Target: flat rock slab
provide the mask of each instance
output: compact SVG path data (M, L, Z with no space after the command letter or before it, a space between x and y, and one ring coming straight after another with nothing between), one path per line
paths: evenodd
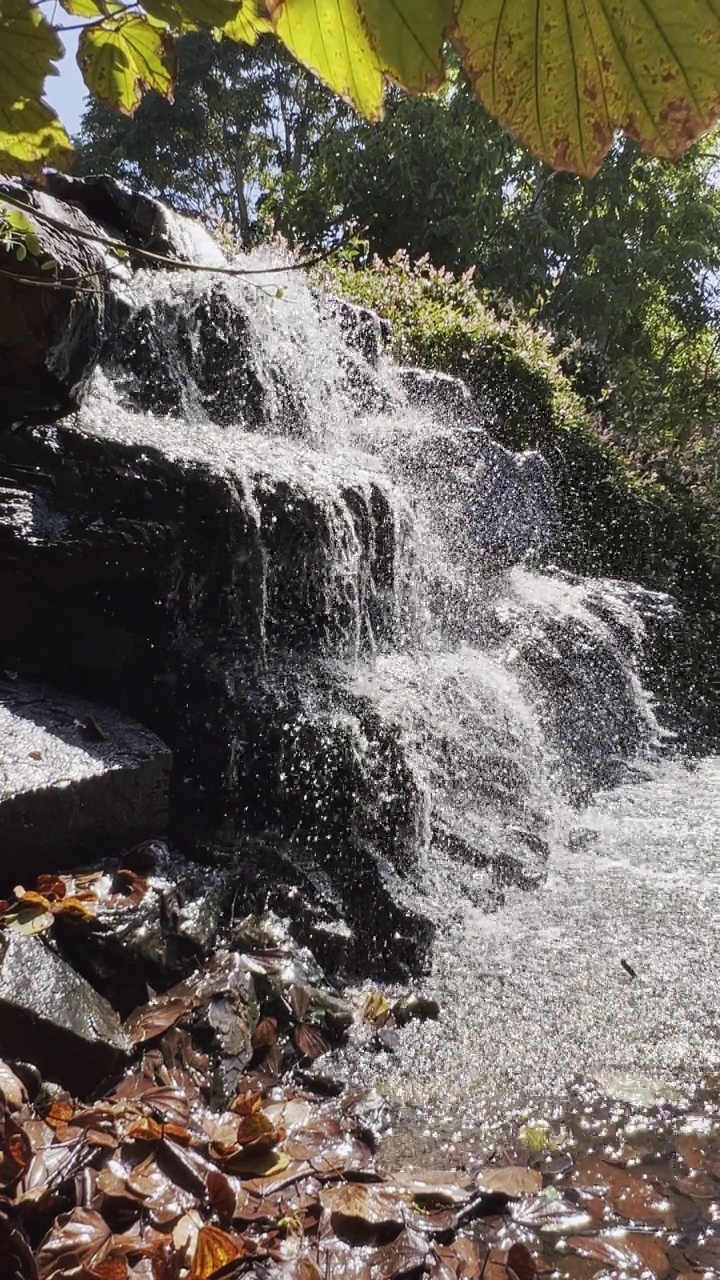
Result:
M165 833L167 828L169 779L172 759L169 749L151 732L113 710L18 680L0 682L0 887L10 887L19 880L29 887L37 875Z
M41 939L16 935L0 936L0 1051L5 1057L35 1063L43 1076L57 1082L76 1094L86 1094L125 1062L131 1047L110 1004Z

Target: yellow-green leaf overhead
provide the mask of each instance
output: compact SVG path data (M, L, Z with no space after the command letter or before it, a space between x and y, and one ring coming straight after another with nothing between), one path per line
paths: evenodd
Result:
M268 12L278 36L299 61L312 70L339 95L353 104L370 119L378 119L382 116L384 81L382 68L356 0L266 0Z
M125 6L117 0L60 0L63 9L71 15L94 20L122 12Z
M258 35L272 30L271 23L266 15L265 6L261 0L243 0L242 6L234 18L220 27L221 34L231 40L255 45Z
M63 56L63 48L56 32L45 19L39 9L26 0L0 0L0 95L3 102L16 102L25 98L40 97L47 74L58 74L52 63Z
M359 0L360 9L383 72L410 91L419 93L432 91L440 87L445 78L445 66L442 51L444 37L452 31L455 9L455 0L384 0Z
M172 101L175 67L171 40L162 24L138 15L130 15L117 20L110 20L85 28L81 35L78 50L78 62L87 86L97 99L105 105L126 115L133 115L146 89L153 89Z
M490 113L551 166L589 175L596 171L618 129L630 134L653 156L676 158L720 117L720 0L459 0L455 40L477 92Z
M57 34L38 9L27 0L0 0L0 170L9 173L23 172L48 162L63 166L73 152L67 134L54 113L40 98L47 75L56 73L55 61L62 57L63 49Z
M58 168L65 168L74 153L68 135L54 112L44 102L31 98L19 101L8 106L4 101L4 94L0 90L0 172L7 174L20 174L51 164Z
M247 6L247 0L176 0L176 7L184 17L194 24L213 27L222 27L238 18Z

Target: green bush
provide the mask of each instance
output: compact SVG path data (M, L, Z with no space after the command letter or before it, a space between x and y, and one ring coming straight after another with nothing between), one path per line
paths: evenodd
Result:
M390 322L393 354L398 361L463 377L475 396L495 412L495 436L513 450L540 448L557 478L566 534L557 556L569 567L582 571L634 578L666 588L706 593L710 578L720 574L720 558L715 511L706 494L698 494L683 476L663 475L659 466L631 450L600 414L591 414L562 368L569 354L555 351L552 336L510 313L500 316L488 297L476 288L471 271L459 278L424 259L414 264L400 251L391 260L357 268L349 258L324 271L323 287L376 311Z

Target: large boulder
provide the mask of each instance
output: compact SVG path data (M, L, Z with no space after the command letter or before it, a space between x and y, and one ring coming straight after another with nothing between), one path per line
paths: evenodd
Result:
M106 278L113 265L103 249L84 235L97 235L99 228L80 211L62 204L45 192L25 190L17 184L0 184L0 196L7 193L26 207L28 219L35 225L42 252L17 261L15 254L3 254L3 272L0 278L0 428L26 417L50 418L79 404L99 357L105 337L106 305ZM43 269L46 264L55 264L51 270Z
M108 707L86 702L18 679L0 681L0 887L7 890L20 880L30 884L41 872L149 837L163 834L167 827L171 754L154 734Z
M199 222L178 214L154 197L131 189L116 179L106 175L97 175L81 178L53 172L46 175L45 184L50 194L66 204L80 210L112 238L124 240L130 250L141 249L148 253L189 263L216 266L225 265L225 259L216 242ZM151 260L143 258L141 263L153 265Z
M0 1053L5 1057L31 1063L47 1078L80 1095L87 1094L107 1076L118 1070L129 1057L131 1046L112 1007L42 939L15 934L0 936Z

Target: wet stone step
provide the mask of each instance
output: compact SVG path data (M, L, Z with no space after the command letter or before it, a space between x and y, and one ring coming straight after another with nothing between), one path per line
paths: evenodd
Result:
M43 1076L60 1084L74 1093L86 1093L126 1062L131 1046L111 1005L39 937L8 934L0 939L0 1052L10 1059L33 1063Z
M38 874L166 832L168 817L168 794L172 754L162 741L145 728L113 710L19 680L0 680L0 888L4 891L19 881L30 884Z

